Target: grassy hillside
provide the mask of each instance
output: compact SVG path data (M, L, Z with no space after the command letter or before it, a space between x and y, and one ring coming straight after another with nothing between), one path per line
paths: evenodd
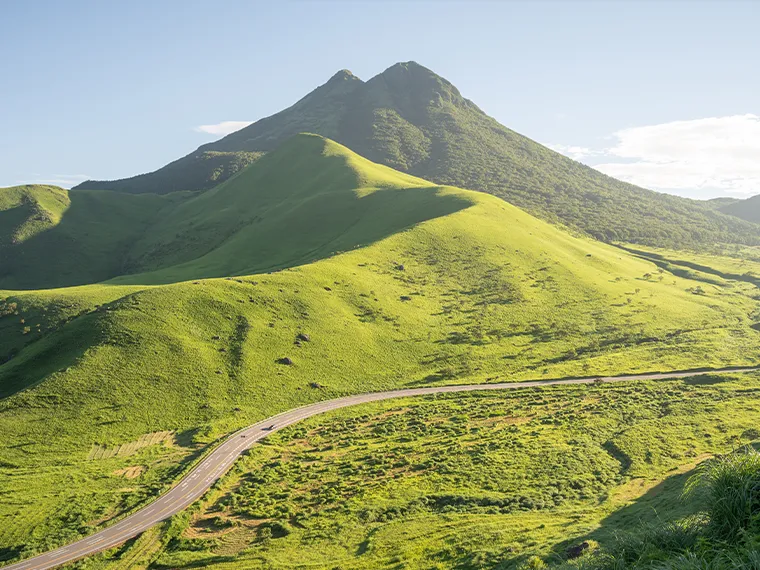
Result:
M130 253L130 267L152 272L121 278L118 282L170 282L193 278L251 274L301 264L370 243L427 219L445 215L472 204L471 200L442 191L428 182L370 162L338 144L315 135L302 134L294 137L235 178L178 206L136 245Z
M210 189L240 172L263 155L259 152L236 151L226 152L198 149L197 151L170 163L156 171L150 173L137 175L126 179L94 183L89 181L77 186L77 189L105 189L129 193L150 193L163 194L187 190L193 191Z
M332 138L369 159L437 183L488 192L544 218L577 227L604 241L616 240L664 246L703 244L719 242L760 243L760 226L723 213L698 201L653 192L619 181L561 155L499 124L466 98L451 83L414 62L398 63L365 83L345 69L292 106L208 145L157 172L121 181L86 181L79 188L111 189L132 192L169 192L178 189L207 189L207 176L194 176L183 165L192 165L198 152L269 152L298 132L313 132Z
M752 222L756 223L760 222L760 196L754 196L743 200L736 200L730 203L725 204L720 207L720 210L724 213Z
M0 246L5 248L22 243L40 233L49 229L58 223L62 215L71 204L66 191L58 187L37 185L27 185L0 189Z
M49 186L20 186L0 189L0 287L18 289L69 286L101 281L125 272L125 257L135 241L153 224L160 220L166 212L187 196L181 193L164 196L146 194L133 196L118 193L80 190L71 191Z
M0 369L0 432L0 491L11 499L0 503L0 547L25 555L86 533L145 500L178 475L184 464L216 437L266 415L310 401L346 393L437 382L489 381L754 363L760 347L759 335L753 328L754 288L744 283L693 281L657 271L654 265L595 241L572 237L492 197L447 188L440 192L473 202L469 208L428 221L365 247L306 265L266 275L179 283L152 288L97 285L72 290L0 293L5 304L15 304L15 311L0 319L5 331L32 341ZM75 303L69 318L49 321L48 305ZM141 443L167 431L172 433L168 442L140 447ZM300 331L310 335L309 342L294 343ZM138 449L123 456L116 450L119 446ZM278 363L287 356L293 365Z
M0 189L0 206L7 205L0 213L19 220L0 240L0 247L7 261L0 270L0 287L16 289L76 285L127 275L115 281L122 283L165 283L197 278L250 274L304 263L370 243L422 221L456 211L473 203L462 195L447 194L425 181L367 161L340 145L318 136L299 134L237 176L207 192L193 195L188 193L128 195L116 192L27 187Z
M124 200L177 201L161 218L168 233L144 234L133 246L135 264L163 258L168 265L154 272L82 287L0 293L0 434L0 555L13 560L85 534L144 502L170 482L211 442L241 425L300 404L343 394L400 386L538 378L753 364L760 349L755 285L713 275L675 274L635 255L588 238L574 236L490 195L430 184L371 163L320 137L300 136L213 191L213 209L202 197L123 196ZM182 244L191 232L213 249L187 262ZM264 267L265 261L290 267L280 271L211 279L197 277ZM70 206L56 226L23 243L29 243L65 224ZM154 255L156 243L178 246ZM92 191L87 196L119 196Z
M615 536L657 513L660 525L701 509L702 500L683 504L678 496L692 468L709 455L726 452L757 437L759 379L756 375L727 378L525 390L514 393L489 393L407 399L344 409L284 430L252 450L205 500L174 520L169 532L150 538L155 548L142 562L152 568L256 569L261 568L341 568L476 569L538 568L526 563L535 556L557 564L565 559L567 548L586 540L605 548L616 545ZM117 568L138 549L129 546L91 561L91 568Z

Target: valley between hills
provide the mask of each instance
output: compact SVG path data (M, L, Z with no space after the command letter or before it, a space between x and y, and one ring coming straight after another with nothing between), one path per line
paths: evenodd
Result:
M577 379L583 384L418 395L331 411L282 429L248 451L188 507L105 549L91 541L91 555L70 567L91 569L172 568L676 568L696 552L720 569L757 555L753 510L728 529L714 530L719 513L709 499L711 470L732 469L754 478L760 413L760 291L760 232L749 207L708 204L640 189L574 162L496 123L443 78L409 61L364 82L345 70L292 106L157 170L122 181L90 181L70 190L42 184L0 188L0 490L0 563L23 569L26 560L112 527L186 481L183 477L236 431L305 405L389 390ZM666 375L605 384L593 378L653 373ZM702 480L709 498L680 495Z

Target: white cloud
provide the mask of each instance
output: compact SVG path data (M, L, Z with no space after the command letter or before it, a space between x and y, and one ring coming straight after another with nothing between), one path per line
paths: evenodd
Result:
M698 190L715 194L760 194L760 115L746 114L730 116L678 121L655 125L623 129L613 134L614 144L606 149L596 150L574 147L553 146L552 148L577 160L582 160L597 169L614 177L645 187L681 193ZM606 156L602 163L592 157Z
M73 174L69 175L65 174L55 174L48 178L40 178L21 180L17 180L16 184L20 185L29 184L56 185L67 189L77 185L80 183L92 178L91 176L82 174ZM32 176L40 176L39 174L35 174Z
M606 152L602 150L595 150L587 147L566 145L545 144L550 148L575 160L580 160L594 156L606 154Z
M224 121L216 124L206 125L201 125L193 129L197 132L201 132L218 136L223 136L241 129L251 124L253 121Z

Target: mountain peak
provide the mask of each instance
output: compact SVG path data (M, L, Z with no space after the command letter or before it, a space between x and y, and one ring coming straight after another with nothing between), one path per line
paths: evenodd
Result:
M341 69L332 76L328 82L328 83L340 81L358 80L361 81L358 77L353 74L350 70L346 69Z
M426 106L433 102L438 106L447 103L460 107L467 106L474 106L463 98L457 88L450 82L429 69L414 61L407 61L394 64L368 82L391 93L396 105L403 105L402 100L416 100L419 106Z
M424 72L432 73L432 71L416 62L416 61L411 60L404 62L398 62L386 69L383 73L387 72L391 72L397 70L401 70L413 72L426 71Z

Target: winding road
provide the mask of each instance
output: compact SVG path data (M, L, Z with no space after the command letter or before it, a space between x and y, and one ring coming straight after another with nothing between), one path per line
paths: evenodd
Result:
M44 570L56 567L113 547L139 535L147 529L181 511L197 500L221 477L225 474L242 452L275 431L321 413L345 407L394 398L446 393L494 390L507 390L534 387L602 382L606 383L623 381L672 379L710 374L755 371L759 367L714 370L643 374L611 377L582 378L504 383L442 386L404 389L356 395L323 401L290 410L268 418L234 433L205 457L183 478L173 487L150 504L97 533L68 545L1 568L5 570Z

